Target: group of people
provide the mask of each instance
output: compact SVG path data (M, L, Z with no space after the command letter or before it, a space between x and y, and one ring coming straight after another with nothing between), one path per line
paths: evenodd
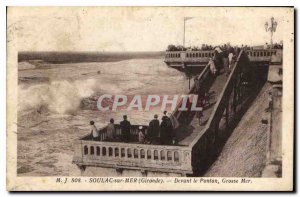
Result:
M154 119L151 120L147 130L147 134L145 131L146 128L142 126L139 126L138 131L138 143L156 144L160 144L169 145L175 143L175 136L174 131L173 124L171 120L167 115L165 110L160 123L159 118L158 120L158 115L154 115ZM114 119L110 119L110 122L106 128L106 134L107 140L112 141L116 141L120 140L124 142L128 142L133 141L135 136L130 132L132 127L130 121L127 120L127 115L123 115L123 119L120 123L121 136L117 136L116 131L116 127L114 123ZM92 140L96 141L100 141L100 133L95 125L94 121L90 121L91 132L91 136Z
M120 122L120 126L122 129L122 136L123 140L127 142L128 141L130 140L130 133L131 125L129 121L128 122L127 117L125 114L123 117L123 121ZM110 140L116 139L117 138L116 134L116 130L114 122L114 118L113 120L111 117L110 122L107 126L106 129L107 138ZM91 139L94 141L100 141L100 132L95 125L94 121L90 121L90 125Z
M283 49L283 44L281 43L276 43L272 45L270 45L267 43L265 43L264 48L265 49Z
M204 117L203 113L204 109L207 105L210 105L210 96L209 92L204 89L206 88L201 87L200 83L197 77L195 77L194 80L195 88L195 92L198 96L197 108L198 106L200 110L196 112L196 116L199 122L199 125L202 126L204 122L203 121L203 117Z
M145 134L146 133L143 133L139 132L139 136L142 135L144 135L145 137L139 140L140 143L149 143L154 144L156 143L168 145L169 144L174 144L175 142L175 135L173 125L171 120L170 117L167 116L167 112L165 111L164 110L164 114L162 117L161 123L158 119L158 115L154 115L154 119L150 121L146 137Z
M228 44L221 44L223 45L214 46L206 44L202 44L201 47L195 46L193 46L185 47L181 45L168 45L166 52L167 51L205 51L209 51L213 50L218 47L222 50L225 50L231 47L235 50L242 50L240 49L247 50L252 50L256 47L252 47L247 45L242 44L242 45L231 46L229 42ZM263 46L264 49L283 49L283 44L281 43L276 43L272 45L272 46L267 43ZM262 46L259 46L257 47L261 47Z
M230 46L225 45L221 47L216 47L214 51L214 55L213 58L210 58L209 63L210 69L212 74L216 75L215 76L219 74L221 70L224 70L225 71L227 75L229 75L233 67L235 61L237 57L239 52L240 52L240 48L234 48Z
M241 49L241 48L232 47L229 45L224 44L214 49L214 55L209 61L209 66L211 73L215 76L224 72L226 72L226 75L229 75L232 69L238 55ZM205 88L201 87L200 83L197 77L195 77L194 80L195 88L195 92L198 96L198 103L200 110L196 112L196 117L198 118L199 124L199 125L203 125L203 120L204 114L203 116L204 107L206 107L206 105L210 105L209 99L210 95L208 91Z
M232 46L228 43L229 44L225 44L216 46L206 44L202 44L202 45L198 47L199 46L193 46L185 47L181 45L168 45L166 52L167 51L201 51L209 51L213 50L218 47L222 50L226 50L228 48ZM231 48L237 49L238 48L246 50L250 50L252 48L246 45L242 45L240 46L235 46Z

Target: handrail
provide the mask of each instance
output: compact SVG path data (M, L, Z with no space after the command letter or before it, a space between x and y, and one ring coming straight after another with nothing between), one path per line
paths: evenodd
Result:
M188 146L192 148L206 132L207 131L212 127L212 123L215 117L215 116L220 108L220 104L222 103L223 99L223 97L228 90L229 88L229 84L233 83L232 78L233 80L233 76L237 73L238 69L238 65L242 54L244 51L240 51L239 55L238 56L237 60L234 65L233 69L229 76L223 89L217 101L217 102L214 107L213 112L210 116L210 117L204 129L203 128L204 132L201 132L192 142L192 143Z
M205 75L207 72L210 72L209 67L210 69L210 64L208 63L200 74L197 78L199 80L200 86L202 81L203 82ZM191 93L195 91L194 88L195 90L195 84L194 84L191 89L189 93Z
M199 74L197 78L199 80L199 84L200 83L204 81L203 77L205 77L205 74L210 71L209 70L210 65L208 64L207 64L200 74ZM178 109L181 107L183 99L181 99L179 103L177 105L175 109L172 113L172 117L173 116L177 118L176 113L178 113ZM195 88L195 84L193 84L193 85L189 91L188 94L189 94L193 93Z
M147 134L148 126L146 125L131 125L130 131L130 135L136 137L136 141L137 139L138 131L138 127L141 126L143 126L143 130L145 131L145 134ZM100 136L98 140L103 141L105 141L106 140L108 136L107 135L107 127L109 125L107 125L105 126L104 126L99 129L98 130ZM122 135L120 125L118 124L114 124L115 128L115 133L117 136L121 136ZM91 134L88 134L80 138L80 140L91 140Z

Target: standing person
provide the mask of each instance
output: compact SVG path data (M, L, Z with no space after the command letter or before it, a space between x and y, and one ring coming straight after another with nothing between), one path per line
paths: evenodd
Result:
M229 75L230 72L229 67L229 61L228 54L229 56L227 49L225 49L222 53L222 57L223 67L226 73L226 75Z
M268 49L268 43L266 42L264 46L264 49Z
M200 107L200 110L196 112L197 119L198 119L200 127L203 123L203 119L202 121L203 117L203 107Z
M113 140L114 139L116 138L115 127L114 123L114 119L110 119L110 122L107 127L107 136L108 138Z
M127 119L127 115L124 115L123 117L123 121L120 122L121 131L124 142L129 142L130 138L130 133L131 125L129 121Z
M220 74L219 73L223 66L222 51L220 48L221 47L216 47L215 49L213 58L214 64L216 68L216 74Z
M205 104L205 91L203 88L203 90L199 92L198 97L197 105L200 104L200 106L204 106Z
M272 94L270 91L268 97L269 104L268 108L264 111L271 112L272 111L273 105L273 99Z
M161 138L164 144L172 144L172 143L174 136L173 130L173 125L171 120L167 115L167 111L164 111L164 116L162 117L162 121L160 127L161 134Z
M162 120L166 118L166 119L170 118L167 116L167 111L164 111L163 113Z
M229 64L229 71L230 73L232 69L234 64L234 50L235 49L231 48L230 47L228 56Z
M168 132L168 117L164 116L162 117L162 121L160 125L160 140L162 144L167 144Z
M197 76L195 77L194 78L194 84L195 90L194 90L196 94L199 94L200 90L200 83Z
M210 69L211 73L215 76L217 71L215 64L212 58L210 58L209 63L208 62Z
M145 141L145 134L143 132L143 126L139 126L138 139L139 143L142 143L142 145Z
M206 90L205 95L205 105L210 105L210 100L209 102L210 97L209 99L209 94Z
M154 119L150 121L148 129L148 137L150 141L151 144L158 136L159 138L159 128L160 130L159 124L158 115L155 114L154 117Z
M100 135L98 130L97 129L97 128L94 123L94 121L90 121L90 126L91 136L93 141L97 141L98 140Z
M167 121L167 138L166 143L169 144L174 144L175 142L175 140L174 129L170 118L168 118Z

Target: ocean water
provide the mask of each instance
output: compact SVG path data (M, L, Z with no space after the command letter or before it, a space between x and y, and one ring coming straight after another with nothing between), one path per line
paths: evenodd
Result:
M187 93L188 89L188 80L184 74L167 66L162 59L133 59L116 62L92 63L47 64L36 67L27 62L21 62L19 71L18 98L18 157L17 162L18 172L18 176L74 176L79 175L80 171L72 162L73 150L73 141L84 135L89 133L89 121L94 120L98 128L105 126L108 122L110 118L114 118L116 123L120 122L124 114L127 114L129 121L133 124L148 124L154 114L158 114L161 119L162 112L160 108L156 107L147 112L143 111L128 111L122 110L114 112L109 111L103 112L82 107L82 100L89 98L95 98L101 94L150 95L148 94L171 95Z

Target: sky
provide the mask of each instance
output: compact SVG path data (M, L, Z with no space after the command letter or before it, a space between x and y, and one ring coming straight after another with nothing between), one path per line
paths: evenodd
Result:
M293 22L288 20L283 16L292 11L288 8L228 8L178 7L62 7L8 7L8 41L12 41L16 44L19 51L164 51L169 44L182 45L183 39L183 17L193 17L186 22L186 46L201 46L201 44L206 44L217 45L227 43L234 45L260 45L266 42L270 43L270 33L266 32L264 24L273 16L278 24L277 29L273 37L274 43L283 40L283 34L286 23Z

